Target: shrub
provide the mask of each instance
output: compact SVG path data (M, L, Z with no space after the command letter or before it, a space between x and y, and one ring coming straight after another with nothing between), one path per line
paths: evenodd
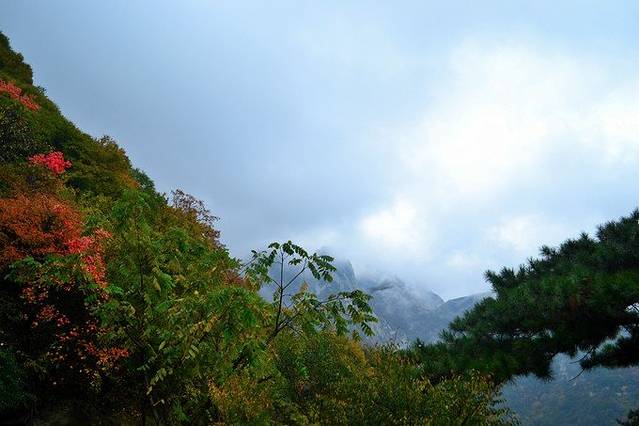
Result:
M39 165L44 167L48 169L52 172L57 175L64 173L67 168L71 167L71 162L64 159L64 153L57 151L46 154L39 154L29 157L29 161L33 164Z

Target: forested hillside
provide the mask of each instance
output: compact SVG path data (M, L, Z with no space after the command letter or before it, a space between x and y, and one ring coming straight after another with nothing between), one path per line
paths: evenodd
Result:
M33 82L31 70L20 54L11 51L7 37L0 36L0 389L0 416L5 424L355 424L503 424L509 421L494 405L496 389L487 376L471 371L433 381L404 353L391 347L366 347L359 343L358 334L370 334L374 321L367 294L358 290L331 290L317 296L302 285L295 294L287 295L290 282L271 272L293 267L329 282L336 271L329 256L310 253L292 243L274 244L264 251L257 251L246 265L231 257L221 241L214 217L199 200L178 189L168 196L157 192L149 176L132 166L122 149L110 137L94 138L77 129ZM271 287L272 300L265 300L258 294L263 287Z

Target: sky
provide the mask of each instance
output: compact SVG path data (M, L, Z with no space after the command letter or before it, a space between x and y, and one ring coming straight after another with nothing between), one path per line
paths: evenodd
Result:
M639 3L607 1L392 1L171 1L3 0L0 27L34 70L34 78L69 119L92 136L111 135L125 149L135 166L144 170L164 193L178 187L204 200L219 221L223 241L237 258L276 240L291 240L353 262L357 274L393 274L417 289L434 291L447 299L490 289L482 276L485 270L513 267L537 255L540 245L555 245L582 232L595 233L597 225L630 213L638 206L639 158Z

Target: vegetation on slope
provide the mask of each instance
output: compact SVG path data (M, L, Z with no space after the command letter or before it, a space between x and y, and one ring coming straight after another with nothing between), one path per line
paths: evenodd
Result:
M268 274L277 265L310 270L313 275L329 281L334 270L331 257L310 254L292 243L274 244L265 252L255 252L253 262L245 266L231 257L220 241L214 218L201 202L180 190L168 197L156 191L150 178L132 167L123 150L110 138L93 139L76 128L32 81L31 69L0 34L0 363L0 416L16 423L51 419L64 413L70 423L243 424L347 424L506 424L503 411L495 408L495 388L486 377L472 371L440 380L429 380L408 357L392 348L367 348L358 343L356 329L369 333L372 317L367 295L359 291L333 294L322 301L302 287L298 293L282 298L289 284ZM258 291L264 285L276 286L272 303L260 297Z

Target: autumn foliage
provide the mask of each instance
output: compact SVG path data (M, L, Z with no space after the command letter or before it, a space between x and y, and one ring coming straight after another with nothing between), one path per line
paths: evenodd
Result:
M42 336L38 340L40 347L31 344L33 361L45 365L56 365L55 371L68 371L54 381L57 386L68 380L83 380L92 383L99 379L101 371L112 369L119 360L128 356L128 350L110 345L102 345L98 342L108 330L101 327L94 311L108 299L107 292L106 268L103 251L103 243L111 236L109 232L98 228L88 235L83 235L83 223L81 214L71 205L51 193L19 194L12 198L0 199L0 269L9 269L9 278L18 285L17 296L21 303L21 320L28 325L31 336ZM60 155L47 155L35 156L37 163L47 167L57 174L70 164Z
M38 194L31 196L20 194L14 198L0 199L0 266L4 266L28 256L39 258L52 254L70 254L77 246L77 240L81 238L81 219L79 213L66 204L50 195L44 194Z
M64 159L64 153L57 151L46 154L37 154L29 158L30 163L41 166L45 167L55 174L57 175L61 174L71 167L71 162Z
M84 270L93 278L94 282L104 289L107 285L105 276L106 272L106 267L104 259L103 248L102 242L112 236L109 232L102 229L96 229L92 235L77 237L68 241L67 246L69 254L76 254L80 256Z
M26 95L22 94L22 89L16 86L11 82L6 82L0 79L0 93L8 93L11 98L17 100L30 110L36 111L40 109L40 107L33 99L32 95Z
M118 360L128 356L127 349L100 344L100 339L109 331L101 327L93 312L107 297L102 288L92 288L91 284L83 277L82 268L72 257L55 257L40 263L29 257L13 265L10 277L21 285L20 298L23 303L22 311L23 319L28 324L33 337L38 336L38 346L32 347L31 355L36 363L45 366L51 365L60 373L52 375L53 381L52 385L62 385L66 381L80 380L84 382L93 383L100 380L100 373L116 366ZM85 301L95 299L89 306Z

